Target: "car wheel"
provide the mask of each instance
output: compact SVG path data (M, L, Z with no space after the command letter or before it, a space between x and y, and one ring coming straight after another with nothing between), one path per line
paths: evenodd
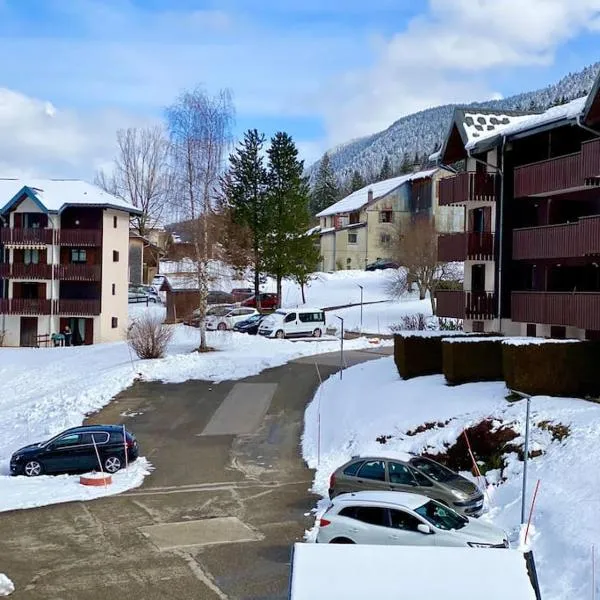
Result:
M347 538L341 537L339 538L335 538L329 543L334 544L352 544L356 543Z
M276 338L279 339L283 339L285 338L285 334L283 330L278 330L275 335Z
M43 471L42 465L37 461L33 460L29 461L24 465L23 472L27 477L32 477L41 475Z
M217 327L217 330L222 331L226 331L227 328L225 323L219 323Z
M314 330L312 336L316 338L320 338L322 335L322 330L319 328L318 328Z
M122 464L121 459L117 456L111 455L104 459L104 468L107 473L115 473L121 469Z

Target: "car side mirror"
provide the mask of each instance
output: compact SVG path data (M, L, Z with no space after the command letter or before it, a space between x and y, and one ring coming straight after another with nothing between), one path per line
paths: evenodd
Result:
M430 526L425 524L418 524L417 529L420 532L424 534L432 534L433 532Z

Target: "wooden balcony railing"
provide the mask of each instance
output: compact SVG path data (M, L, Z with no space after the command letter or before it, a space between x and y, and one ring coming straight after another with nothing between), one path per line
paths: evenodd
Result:
M59 242L61 245L76 246L80 247L85 246L100 246L102 239L102 232L99 230L73 229L61 229L59 232Z
M11 265L7 263L0 263L0 279L10 278L11 269Z
M580 218L577 222L517 229L513 230L513 260L555 259L580 257L588 255L600 254L600 215Z
M600 176L600 140L591 140L582 144L580 152L525 165L515 168L514 173L514 197L523 197L554 193L576 188L582 188L587 185L598 185Z
M511 317L513 321L525 323L536 323L552 325L577 327L583 329L600 330L600 292L548 292L518 291L511 294Z
M463 261L467 259L472 260L493 260L494 256L494 234L489 232L468 232L464 233L443 234L438 237L438 260L442 262Z
M463 204L469 201L496 201L496 178L495 174L486 173L464 172L452 177L442 178L439 183L439 204L444 205Z
M49 299L31 299L14 298L5 300L5 304L6 314L25 315L50 315L51 303Z
M436 315L442 317L464 319L465 317L465 292L461 290L441 290L436 292Z
M100 313L101 305L100 300L77 300L61 299L55 302L55 308L54 310L55 314L66 315L79 315L86 316L99 315Z
M27 229L19 228L12 228L4 227L0 229L0 242L9 245L45 245L52 244L53 236L53 229L39 228L31 228Z
M467 319L484 320L496 318L497 306L496 297L494 293L488 292L466 292L466 299L465 316Z
M55 266L55 278L59 280L78 281L101 281L101 269L100 265L74 264L62 264Z
M11 268L10 277L14 279L45 279L50 280L52 277L52 266L47 264L34 264L12 263Z

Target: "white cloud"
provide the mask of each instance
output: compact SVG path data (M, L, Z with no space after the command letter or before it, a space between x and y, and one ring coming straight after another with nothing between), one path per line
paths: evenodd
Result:
M494 97L499 93L488 86L487 79L493 69L527 67L552 63L556 49L562 44L583 32L597 29L600 15L600 0L430 0L427 13L412 20L405 30L393 36L384 44L377 42L378 58L372 68L351 73L336 83L337 93L333 92L323 106L332 143L337 143L356 136L368 134L388 126L402 115L443 103L463 102Z

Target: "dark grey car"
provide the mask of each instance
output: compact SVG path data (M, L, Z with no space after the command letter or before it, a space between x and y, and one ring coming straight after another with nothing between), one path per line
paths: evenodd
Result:
M481 516L483 509L483 494L475 484L433 460L419 456L407 455L402 459L375 457L355 457L335 471L330 478L329 495L331 499L339 494L367 490L388 490L421 494L453 508L458 512L471 517Z

